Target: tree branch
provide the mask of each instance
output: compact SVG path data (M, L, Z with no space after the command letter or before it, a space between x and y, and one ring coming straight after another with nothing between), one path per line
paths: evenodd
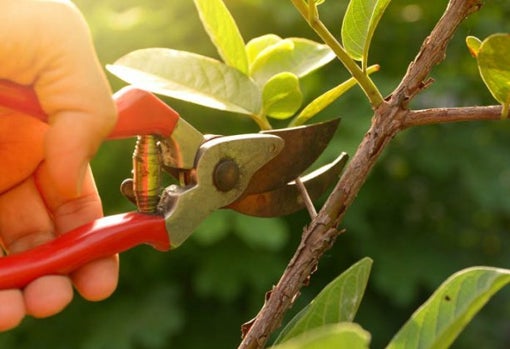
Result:
M468 121L495 120L501 120L502 106L476 106L474 107L446 108L438 108L419 110L415 110L409 111L405 118L403 125L403 128L407 128L415 126L443 123L461 122Z
M284 314L291 306L299 291L309 278L325 251L332 245L339 233L337 228L346 210L355 198L371 169L385 147L398 132L410 126L437 121L438 117L424 111L410 112L407 108L408 102L428 84L425 80L434 66L444 59L447 45L462 20L481 7L481 0L451 0L442 17L424 43L400 84L387 101L381 104L375 111L371 127L364 137L359 147L323 208L303 233L301 242L278 283L273 289L238 349L252 349L264 347L270 334L280 326ZM446 118L452 120L455 113L446 113ZM421 116L427 121L421 122L417 119Z

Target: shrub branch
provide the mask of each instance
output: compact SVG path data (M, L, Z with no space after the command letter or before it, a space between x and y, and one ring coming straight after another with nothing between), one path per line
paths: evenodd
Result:
M427 79L433 67L444 59L447 46L461 22L481 7L481 0L450 0L443 15L430 34L424 41L415 59L410 65L400 84L390 96L374 110L371 126L339 181L320 212L304 230L300 244L280 279L251 325L238 349L248 349L263 348L272 332L279 327L285 314L316 267L321 257L331 246L340 232L337 228L350 204L352 203L375 163L386 146L398 132L413 126L446 122L477 120L491 120L500 119L501 107L442 108L412 111L408 109L409 101L432 82Z

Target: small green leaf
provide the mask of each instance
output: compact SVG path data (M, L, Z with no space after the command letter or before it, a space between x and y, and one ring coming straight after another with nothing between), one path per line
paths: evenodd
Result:
M285 119L291 117L300 107L302 103L303 97L300 87L298 77L291 73L286 72L275 75L267 81L263 88L262 96L263 102L263 110L268 116L279 119Z
M329 324L343 322L351 322L354 318L362 299L368 280L372 264L371 258L364 258L352 266L324 288L316 298L291 320L278 337L275 343L282 343L290 339L313 329Z
M301 125L323 110L336 100L351 88L357 84L356 79L350 77L350 79L331 89L315 99L304 108L294 120L290 123L289 127ZM375 65L367 68L367 74L371 74L379 70L379 65Z
M356 60L363 62L363 67L366 67L368 53L371 41L376 28L384 12L391 0L351 0L347 8L343 21L341 31L342 41L345 48L351 57Z
M467 268L453 275L441 285L427 301L418 309L390 342L387 349L411 348L427 349L432 348L448 348L480 309L485 305L492 296L504 286L510 282L510 270L486 267Z
M251 39L246 45L246 51L250 67L251 69L251 66L261 52L267 48L281 41L283 39L278 36L274 34L269 34L261 36Z
M341 348L352 349L368 349L369 347L371 337L370 334L358 325L353 323L341 323L325 326L311 330L289 341L277 346L271 347L271 349L337 349Z
M260 114L262 108L261 93L256 84L247 76L237 70L211 58L187 52L160 48L153 48L134 51L122 57L113 64L107 67L110 72L127 82L149 91L216 109L252 115Z
M494 98L503 105L502 117L507 118L510 101L510 34L495 34L490 36L482 42L478 52L478 67L483 80Z
M479 50L482 43L483 42L479 39L473 36L469 36L467 37L466 38L466 44L469 50L469 51L473 57L477 57L478 55Z
M237 69L246 75L248 72L248 60L246 54L244 41L234 19L222 0L193 0L196 6L202 23L211 40L216 47L220 55L226 64Z
M264 49L256 58L251 67L250 74L260 85L264 85L266 81L275 75L284 72L290 72L301 78L331 61L335 56L331 49L325 45L319 44L313 41L301 38L286 38Z

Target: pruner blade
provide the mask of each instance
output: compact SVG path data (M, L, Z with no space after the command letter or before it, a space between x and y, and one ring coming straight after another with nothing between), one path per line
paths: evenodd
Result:
M254 174L247 189L245 194L262 193L279 188L301 176L303 172L311 166L323 152L333 137L337 129L340 122L340 118L336 118L328 121L290 128L262 131L261 134L269 134L277 136L283 139L285 143L285 147L282 152L266 164Z
M294 180L282 187L262 193L250 194L230 204L226 207L247 215L262 217L270 217L281 216L291 214L305 207L302 195ZM301 177L301 180L305 186L312 201L315 201L323 195L339 177L348 160L348 154L342 153L338 158L329 164L325 165L305 176Z

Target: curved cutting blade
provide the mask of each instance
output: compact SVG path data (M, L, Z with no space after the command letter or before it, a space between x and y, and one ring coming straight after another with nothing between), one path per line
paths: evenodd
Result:
M286 215L293 213L305 207L301 194L295 182L291 182L284 186L268 192L248 195L226 207L247 215L262 217L272 217ZM348 160L348 154L342 153L336 160L301 178L309 194L312 201L318 199L338 178Z
M340 122L340 117L329 121L303 126L291 128L263 131L260 133L276 135L285 141L284 149L274 158L255 173L252 178L245 193L246 194L264 193L284 186L289 182L299 177L322 153L329 143L335 133Z

